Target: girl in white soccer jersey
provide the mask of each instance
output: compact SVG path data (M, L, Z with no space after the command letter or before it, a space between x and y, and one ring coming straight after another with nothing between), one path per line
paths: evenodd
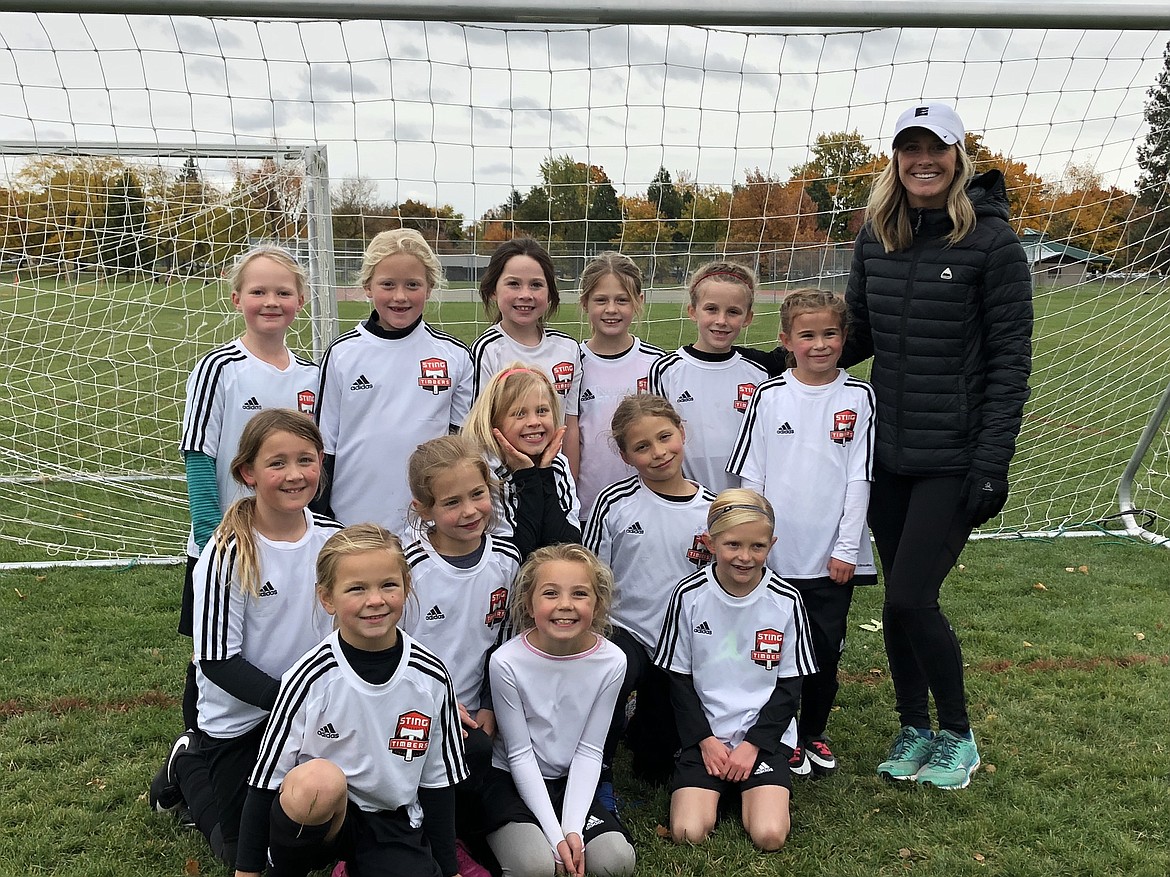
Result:
M545 514L539 544L580 541L580 507L568 461L561 451L562 440L566 432L561 420L560 400L546 374L538 369L518 362L511 364L490 379L474 402L463 431L482 451L501 485L494 532L511 535L516 525L520 471L534 466L551 469L551 478L541 477L543 489L550 492L545 507L559 507L560 514Z
M335 620L336 630L302 656L282 679L277 702L249 782L237 862L237 876L258 874L269 861L269 875L302 875L342 858L354 875L391 874L449 877L457 873L452 786L466 777L456 701L446 669L437 656L396 627L410 592L410 574L399 539L376 524L361 524L338 531L322 548L316 563L317 594L322 606Z
M511 616L520 633L493 653L489 668L498 729L492 767L483 789L490 844L507 876L551 875L555 865L574 877L632 874L636 853L619 821L595 799L603 743L624 674L625 659L620 650L602 636L613 587L611 573L592 553L578 545L563 544L537 549L521 569L514 587Z
M728 469L741 477L745 486L762 492L777 510L776 542L769 555L769 566L800 590L808 614L819 673L804 677L798 726L799 739L789 766L794 774L828 773L838 764L824 733L838 689L837 668L845 642L847 618L855 585L876 584L876 569L865 520L873 474L874 438L873 388L836 367L846 335L846 305L839 295L814 289L789 291L782 304L780 340L792 366L781 375L760 385L748 408Z
M412 496L412 519L419 523L420 537L405 549L414 596L404 612L402 629L439 655L451 674L463 724L470 781L456 789L459 837L475 850L482 837L483 818L479 811L478 785L489 768L496 725L486 682L488 656L493 648L512 635L507 616L508 595L523 558L538 546L547 496L555 500L547 517L561 517L553 491L545 489L544 480L551 483L552 469L536 467L530 459L522 458L529 465L513 472L517 489L516 525L512 538L489 533L494 514L493 497L499 486L480 450L465 436L445 436L421 444L411 456L407 467Z
M575 473L583 520L587 520L598 494L608 485L634 474L632 467L623 460L610 442L610 422L619 402L628 395L646 391L649 366L665 352L631 334L631 323L641 315L644 303L641 271L631 258L616 252L603 252L588 263L580 278L580 304L590 323L592 337L581 343L582 362L578 422L580 437L579 460L569 459Z
M403 462L420 442L455 431L462 424L471 404L473 377L469 350L457 339L428 325L422 317L430 293L442 283L442 267L422 235L408 228L378 233L365 250L359 281L374 307L368 319L332 342L322 362L321 391L317 416L325 441L328 482L319 507L345 523L375 521L395 532L405 532L410 497Z
M816 670L805 613L799 592L764 565L773 542L775 521L771 504L754 490L724 490L710 506L705 541L716 562L680 581L671 599L654 661L670 672L682 748L676 767L670 809L670 830L675 843L702 843L715 827L721 794L740 792L744 827L753 843L765 852L779 849L788 837L790 788L788 758L797 741L795 719L802 677Z
M624 724L626 700L637 689L636 711L627 730L635 774L648 782L665 782L671 774L678 741L670 700L668 677L652 663L670 594L679 580L707 563L711 557L702 541L708 509L716 494L683 476L685 431L680 417L667 400L652 393L627 396L618 406L611 420L611 436L624 462L635 469L636 475L608 486L599 497L584 533L583 543L612 569L615 581L614 603L610 615L614 626L610 638L627 655L626 673L606 744L600 795L604 803L612 804L612 762Z
M767 378L766 368L744 358L734 346L735 339L752 323L756 277L750 268L731 262L711 262L699 268L691 277L687 314L697 325L698 338L693 345L686 345L656 361L649 371L649 391L664 396L678 410L688 430L686 476L716 491L739 485L739 478L725 471L743 415L758 384Z
M477 397L483 392L494 375L511 363L518 361L540 368L549 378L564 410L566 428L565 443L568 460L578 459L578 404L581 376L581 353L578 342L568 334L545 326L545 319L555 314L560 302L553 261L547 250L531 237L518 237L500 244L493 253L480 281L480 296L488 315L493 317L493 324L471 346L475 372L474 392Z
M243 336L202 356L188 378L180 447L185 463L191 523L179 627L180 634L192 635L193 589L191 575L197 559L229 507L249 492L232 478L231 464L245 426L261 410L280 407L298 410L312 417L320 378L316 364L293 353L286 347L286 333L305 302L307 282L303 268L282 248L262 245L247 252L236 262L229 280L232 304L244 318ZM194 667L190 664L183 704L185 727L193 730L197 721Z
M198 730L194 735L198 754L206 760L218 816L218 832L200 822L218 858L232 865L247 776L254 764L266 722L275 701L280 677L307 648L329 633L329 619L314 598L313 564L321 546L339 525L310 512L307 507L319 487L322 452L321 434L308 416L286 409L273 409L259 413L245 428L231 469L236 479L255 493L232 504L194 569L194 647L198 692ZM190 774L190 759L181 758L175 763L180 787L189 802L198 797L200 776Z

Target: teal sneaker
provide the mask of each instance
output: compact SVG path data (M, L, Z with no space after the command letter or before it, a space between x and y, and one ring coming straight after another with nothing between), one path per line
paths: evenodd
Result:
M916 727L903 726L889 748L886 759L877 766L877 774L887 780L914 780L920 769L929 759L932 749L933 737L922 734Z
M928 785L939 789L952 790L967 788L972 775L981 763L975 742L964 738L950 731L942 730L935 735L929 758L917 772L916 781L921 785Z

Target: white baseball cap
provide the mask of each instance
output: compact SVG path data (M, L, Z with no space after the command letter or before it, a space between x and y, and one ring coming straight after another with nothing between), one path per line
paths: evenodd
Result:
M963 144L965 129L961 119L952 107L941 103L926 103L906 109L898 118L894 131L893 143L895 147L902 133L913 128L923 128L930 131L940 138L946 145Z

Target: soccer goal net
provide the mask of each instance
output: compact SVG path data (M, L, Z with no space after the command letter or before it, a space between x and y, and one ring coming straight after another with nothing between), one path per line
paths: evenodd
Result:
M503 25L445 22L0 13L0 142L25 144L3 154L0 299L4 458L0 460L0 562L178 557L188 524L177 440L184 380L197 357L242 331L222 273L240 250L263 239L284 243L310 266L321 317L298 319L289 346L316 353L338 325L349 326L369 313L354 279L366 241L383 228L420 229L441 256L449 280L429 306L428 319L469 342L487 326L475 285L496 243L521 232L540 238L554 254L563 303L553 322L581 338L589 334L576 303L578 275L590 255L613 248L635 257L644 272L649 305L638 334L667 349L694 340L684 309L687 273L715 256L748 261L761 277L756 319L740 343L769 348L776 338L778 299L796 285L844 289L851 249L872 179L890 159L889 133L900 111L925 99L955 104L968 128L966 147L980 169L999 167L1007 176L1012 216L1033 266L1036 285L1035 373L1006 511L985 533L1084 531L1111 527L1119 478L1170 377L1170 288L1163 276L1166 222L1142 155L1170 117L1146 112L1163 70L1166 30L1069 30L1063 3L1053 3L1049 28L960 27L777 27L735 16L736 27L674 23L603 25ZM1170 457L1163 431L1134 472L1131 502L1163 521L1170 512ZM179 149L130 148L144 142L192 145ZM1141 27L1170 27L1162 11Z

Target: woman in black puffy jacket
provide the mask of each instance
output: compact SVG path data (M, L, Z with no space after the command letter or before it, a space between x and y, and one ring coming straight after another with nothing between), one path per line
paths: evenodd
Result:
M960 644L938 603L940 586L973 529L1000 513L1007 498L1009 466L1029 389L1032 313L1030 268L1019 240L1008 224L1008 206L1002 173L994 170L972 178L972 164L964 149L964 127L956 112L945 104L929 103L908 109L897 120L891 161L874 186L855 249L846 296L852 322L840 365L847 366L873 356L871 378L877 401L876 465L868 516L885 577L883 628L901 728L877 773L887 778L951 789L965 787L980 761L967 714ZM939 731L932 731L928 694L934 698Z

